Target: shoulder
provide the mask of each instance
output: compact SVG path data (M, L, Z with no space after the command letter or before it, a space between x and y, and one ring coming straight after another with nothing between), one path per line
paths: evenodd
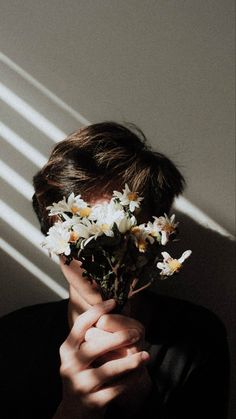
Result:
M61 300L61 301L38 304L21 308L10 313L4 316L0 319L0 334L1 338L0 353L0 400L1 406L11 412L9 417L20 417L24 418L39 417L49 417L48 411L51 418L60 400L61 383L59 373L60 362L59 347L66 337L68 328L67 313L67 306L68 300ZM34 412L37 406L38 411Z
M197 304L172 297L158 295L150 292L148 296L150 302L152 315L151 317L150 338L153 343L169 349L167 350L177 349L177 353L187 356L190 353L197 363L202 364L208 361L214 357L228 358L228 340L226 328L219 316L209 309Z
M152 362L150 366L150 372L166 410L171 412L170 417L198 417L208 417L223 418L227 406L230 368L228 342L226 329L221 319L210 310L202 306L183 300L154 294L149 296L152 308L152 316L150 333Z
M66 298L65 300L56 301L44 303L40 303L23 307L15 310L11 312L0 317L0 325L3 326L8 323L14 323L15 321L24 323L25 319L33 321L41 321L42 317L46 317L50 314L54 314L64 309L68 302Z
M67 325L67 311L68 299L45 303L41 303L20 308L1 317L0 320L0 326L1 340L7 344L14 340L19 336L22 340L23 338L32 340L32 337L48 333L53 328L56 321L61 324L62 329Z

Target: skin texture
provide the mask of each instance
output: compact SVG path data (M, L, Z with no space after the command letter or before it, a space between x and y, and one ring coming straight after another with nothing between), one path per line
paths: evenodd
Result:
M116 305L114 300L103 302L96 285L92 285L83 275L80 261L73 260L68 267L65 263L64 257L60 257L60 265L63 273L69 285L68 323L70 328L70 332L67 338L60 347L61 366L60 371L63 387L63 398L53 419L102 419L110 402L114 402L131 414L135 414L141 406L151 390L151 380L145 365L151 356L144 350L147 346L145 340L145 321L139 320L135 314L139 305L140 298L128 302L121 314L111 314ZM96 203L106 201L107 197L96 200Z

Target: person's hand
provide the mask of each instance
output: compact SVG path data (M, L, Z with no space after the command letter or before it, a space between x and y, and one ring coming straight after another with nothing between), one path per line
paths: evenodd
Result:
M123 330L136 329L140 337L136 342L118 348L112 351L107 352L101 357L96 359L95 364L97 366L102 364L112 359L119 359L124 357L128 357L143 350L147 349L148 344L145 340L145 329L142 323L133 318L125 316L121 314L112 314L108 313L101 316L94 326L88 329L85 335L85 340L93 342L95 346L100 339L108 339L110 334ZM122 380L125 391L121 392L116 398L115 403L121 407L122 407L131 414L136 412L140 408L151 389L152 383L146 367L145 365L141 365L138 369L125 375Z
M53 419L83 419L102 418L109 403L125 391L126 387L121 377L125 374L130 374L143 365L149 356L147 352L140 351L123 358L110 360L97 367L93 367L93 363L107 353L129 345L140 339L140 335L136 329L127 329L111 333L99 340L94 345L94 340L85 340L86 331L96 324L100 317L112 310L115 306L115 300L110 300L105 302L97 304L77 318L69 335L60 348L61 365L60 370L63 386L63 397L60 405Z

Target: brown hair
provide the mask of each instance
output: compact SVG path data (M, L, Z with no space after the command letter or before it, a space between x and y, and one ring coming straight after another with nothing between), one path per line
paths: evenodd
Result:
M152 150L146 143L146 138L143 132L135 125L129 122L126 126L110 121L89 125L71 134L64 140L58 143L54 148L48 161L42 169L34 176L33 181L35 192L33 196L33 206L41 225L41 230L45 235L53 221L52 217L48 217L48 211L46 207L68 195L73 191L76 195L81 194L83 199L88 200L92 197L98 197L106 194L111 196L114 189L123 189L126 182L132 190L140 193L151 210L153 215L159 216L165 212L168 213L174 198L182 192L184 185L183 177L172 161L162 154Z

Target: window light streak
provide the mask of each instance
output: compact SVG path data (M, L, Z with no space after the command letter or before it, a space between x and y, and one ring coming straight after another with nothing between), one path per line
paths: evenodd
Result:
M33 188L30 183L25 180L25 179L9 166L1 160L0 161L0 177L11 186L19 193L24 196L27 200L32 200L32 196L34 192Z
M196 222L203 226L204 227L212 230L217 232L223 236L227 237L231 240L235 240L235 237L229 232L219 224L216 222L210 217L184 197L180 197L175 200L174 204L174 208L187 215Z
M174 204L174 208L187 215L196 222L204 227L215 231L231 240L235 240L234 236L219 224L215 222L212 218L208 216L196 206L194 205L184 197L180 197L175 200ZM28 200L31 201L34 191L32 186L21 176L2 161L0 159L0 176L9 184L21 194Z
M26 119L47 135L51 139L56 142L65 137L67 135L53 124L28 104L16 95L9 89L0 83L0 96L5 102L19 113ZM6 64L10 68L39 90L55 103L86 126L92 124L85 118L64 102L57 96L43 85L4 54L0 51L0 60ZM175 200L174 207L178 210L187 215L195 221L207 228L211 229L232 240L235 240L235 237L196 206L183 197L180 197Z
M4 240L0 238L0 248L28 271L33 275L46 286L63 299L68 298L69 295L67 290L50 277L24 256L8 243Z
M0 84L0 98L8 105L12 108L24 118L55 142L57 142L65 138L66 134L55 125L46 118L40 113L13 92L8 88L1 83Z
M21 137L12 130L6 125L4 123L0 122L0 134L4 140L18 151L26 158L32 162L38 167L40 168L45 164L47 160L45 156L39 152L36 148L33 147Z
M0 60L10 68L18 74L41 92L62 109L69 113L72 116L82 124L87 125L91 124L90 123L87 119L78 112L76 111L56 95L37 80L30 74L27 72L21 67L11 60L11 59L1 52L0 53Z
M4 221L13 229L27 240L39 250L43 253L48 256L48 251L39 244L43 241L44 237L42 233L28 221L6 203L0 199L0 217ZM59 261L57 256L52 255L51 260L58 264Z

